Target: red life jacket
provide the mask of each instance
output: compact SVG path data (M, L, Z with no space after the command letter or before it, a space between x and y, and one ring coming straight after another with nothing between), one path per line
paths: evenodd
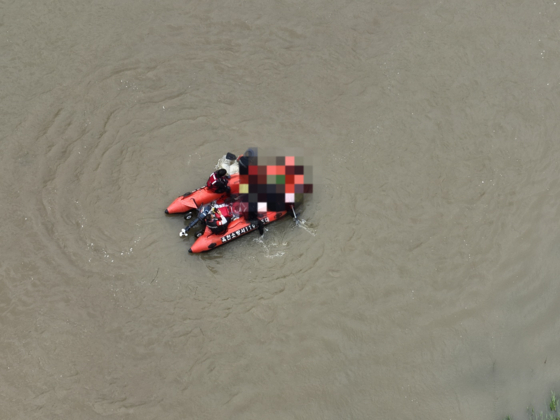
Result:
M225 176L223 177L218 177L216 174L217 170L216 172L212 173L209 178L207 182L207 186L210 190L215 192L220 189L225 190L225 187L227 187L228 180Z
M231 205L224 202L224 200L218 200L214 206L226 219L231 220L233 214Z
M229 210L229 206L223 203L222 207L217 207L220 205L214 206L216 207L216 211L213 218L211 220L207 220L206 224L211 231L215 234L220 234L226 231L232 216L227 214L232 214L227 210Z

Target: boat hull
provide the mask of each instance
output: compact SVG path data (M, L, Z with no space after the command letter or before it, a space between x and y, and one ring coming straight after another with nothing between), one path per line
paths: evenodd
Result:
M198 189L178 197L169 205L165 211L168 214L186 213L186 212L197 209L203 205L208 204L221 198L224 198L229 194L225 193L216 193L211 191L205 186ZM235 190L235 185L239 185L239 175L236 174L231 176L230 180L228 184L232 190Z
M229 223L227 231L221 234L213 234L207 226L203 233L193 244L189 250L189 253L198 253L207 252L258 229L258 223L248 221L243 218L239 218ZM287 214L286 210L281 212L268 212L261 217L258 219L265 225L269 224L281 218Z

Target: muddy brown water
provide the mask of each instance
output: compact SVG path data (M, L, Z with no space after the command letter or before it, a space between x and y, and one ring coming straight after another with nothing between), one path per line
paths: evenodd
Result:
M468 419L524 418L526 405L541 403L560 383L559 201L560 5L553 1L250 1L205 2L124 0L115 2L0 0L0 214L0 418L7 419ZM254 233L205 255L187 255L188 242L177 235L186 222L162 211L178 195L202 185L222 154L242 152L247 147L282 148L303 147L311 152L320 177L302 212L306 230L288 219L270 225L262 240Z

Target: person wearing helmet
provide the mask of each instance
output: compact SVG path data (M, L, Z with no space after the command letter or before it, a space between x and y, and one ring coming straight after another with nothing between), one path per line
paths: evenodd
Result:
M212 207L212 209L206 217L206 224L207 226L213 234L221 234L227 231L228 225L232 218L232 215L228 204L223 204Z
M249 148L244 154L239 156L237 159L239 165L241 175L247 175L249 170L249 165L257 165L258 160L258 152L256 148Z
M259 218L259 213L254 209L250 209L252 206L248 202L248 194L244 193L239 196L236 210L248 221L254 222L258 223L260 235L262 235L264 231L263 225ZM245 151L245 153L237 158L237 161L239 165L239 171L241 175L248 175L250 171L249 166L258 166L258 149L251 147Z
M224 192L230 193L231 191L228 185L229 177L225 169L220 169L211 174L207 182L207 186L210 191L217 193L226 193Z

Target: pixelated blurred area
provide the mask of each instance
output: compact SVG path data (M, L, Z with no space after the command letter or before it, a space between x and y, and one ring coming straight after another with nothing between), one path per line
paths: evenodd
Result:
M249 149L244 156L239 159L239 171L240 177L238 191L231 191L240 195L240 200L248 203L250 211L262 212L271 211L285 211L290 205L303 202L304 194L311 194L313 190L313 169L309 158L291 155L281 156L266 156L258 155L256 149Z

